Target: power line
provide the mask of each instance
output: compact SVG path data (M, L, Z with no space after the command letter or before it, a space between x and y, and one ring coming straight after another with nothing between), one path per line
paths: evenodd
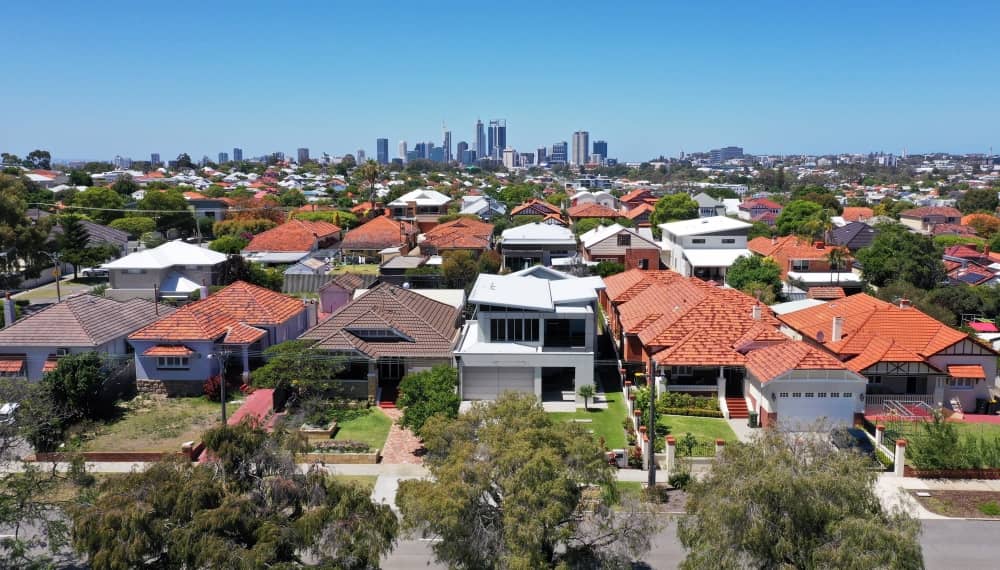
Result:
M27 205L38 206L46 206L64 209L75 209L97 211L119 212L128 213L170 213L174 214L184 212L195 214L196 213L193 209L175 210L136 209L120 208L103 208L83 206L56 204L58 203L32 202ZM241 208L229 208L226 212L235 212L254 211L271 210L292 211L297 209L296 207L284 206L263 206L265 207Z

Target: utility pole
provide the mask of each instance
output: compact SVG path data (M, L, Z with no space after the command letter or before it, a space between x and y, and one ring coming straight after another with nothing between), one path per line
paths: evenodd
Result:
M50 258L54 265L53 272L53 276L55 277L55 281L57 296L57 302L61 302L61 294L60 283L61 277L60 258L61 254L58 252L41 252Z
M219 360L220 370L220 388L222 423L224 427L226 424L226 377L225 373L226 367L226 363L230 354L230 351L224 349L212 354L211 356Z

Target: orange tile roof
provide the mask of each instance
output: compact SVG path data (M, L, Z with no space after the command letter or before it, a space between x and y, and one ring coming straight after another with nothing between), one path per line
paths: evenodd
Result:
M949 365L947 369L949 376L956 378L962 378L985 379L986 377L985 372L982 366L977 364L978 365Z
M552 220L565 227L567 224L565 220L558 214L554 213L550 213L543 218L542 222L546 222L548 220Z
M652 213L656 208L652 205L645 202L637 206L628 210L624 215L628 219L634 219L645 213Z
M407 243L410 237L418 232L417 228L410 222L395 220L387 216L379 216L347 232L341 244L341 248L346 251L357 250L379 250L389 247L400 247Z
M351 212L357 214L362 214L367 212L373 209L373 204L369 201L365 201L356 205L351 208Z
M194 352L191 349L183 345L155 345L143 351L143 356L188 356Z
M652 196L651 190L647 189L634 189L621 197L620 200L622 202L630 202L640 200L644 200Z
M244 324L266 326L278 326L306 310L302 301L246 282L237 281L205 299L186 305L173 313L129 335L129 340L177 341L200 340L217 340L229 333L232 328L240 323Z
M237 323L229 327L222 342L225 344L250 344L258 340L267 334L265 330L247 325L243 323Z
M686 280L683 276L673 271L667 270L650 270L630 269L630 270L610 276L604 279L606 287L604 291L613 304L619 304L630 300L656 282L668 284Z
M916 218L921 218L931 216L940 216L948 218L962 218L961 212L955 208L950 207L924 206L903 211L899 213L899 217Z
M829 354L804 342L790 340L749 352L746 357L746 370L762 383L773 380L784 374L794 370L846 370L845 365Z
M576 219L587 218L614 218L621 215L618 211L603 205L595 203L588 203L570 207L567 211L570 218Z
M558 207L536 198L532 198L522 204L517 206L512 209L510 215L514 216L522 214L531 215L559 214L560 210Z
M807 298L825 300L840 299L845 297L846 295L842 287L834 287L825 286L821 287L810 287L807 293Z
M820 262L823 271L829 271L828 262L830 253L835 250L840 250L844 255L845 263L850 264L852 257L847 248L840 246L831 245L821 241L814 242L797 236L788 236L780 238L768 238L760 236L749 241L748 248L755 253L774 259L781 269L781 275L784 279L792 268L792 260Z
M271 229L256 235L244 249L249 252L305 252L315 250L319 241L332 238L339 235L341 228L331 223L323 221L309 221L297 219L292 219Z
M459 218L437 226L425 233L423 243L434 247L439 250L448 249L477 249L484 250L490 248L494 225L476 219L466 218Z
M857 221L864 221L873 217L874 215L873 209L868 207L844 207L841 217L846 221L852 222Z

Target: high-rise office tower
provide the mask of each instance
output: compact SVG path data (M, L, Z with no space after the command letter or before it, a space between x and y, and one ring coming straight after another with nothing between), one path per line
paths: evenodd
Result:
M452 135L451 131L444 130L443 135L443 162L451 162L453 158L452 151Z
M151 166L155 168L161 164L160 154L158 153L151 153Z
M456 146L456 150L454 158L458 161L464 163L464 157L463 159L464 152L468 150L469 146L466 141L459 141Z
M226 152L219 152L218 155L218 164L221 164L229 162L229 154Z
M722 164L729 160L737 158L742 158L744 153L742 147L731 146L718 149L713 149L709 152L710 156L710 162L713 164Z
M514 168L518 166L517 160L518 156L515 149L511 148L505 148L502 153L503 164L506 168L510 169Z
M434 147L434 142L429 141L424 143L422 159L423 158L430 160L431 158Z
M379 138L376 140L377 152L377 162L380 164L385 165L389 163L389 157L388 144L389 142L387 138Z
M358 149L355 156L356 164L361 164L365 162L366 160L366 154L364 150L362 149Z
M407 152L407 141L403 140L398 143L398 156L403 160L404 164L407 160L408 153Z
M302 147L297 149L297 163L301 165L309 161L309 148Z
M593 154L598 155L605 159L608 157L607 146L607 142L603 140L595 140L592 146L592 150Z
M501 154L507 147L507 131L506 122L503 118L489 121L488 134L489 132L488 149L490 158L497 160L501 159Z
M484 127L482 121L477 119L475 127L475 137L473 141L473 147L478 157L484 156L487 149Z
M475 150L471 149L467 149L461 152L460 160L463 165L471 165L475 163L477 158Z
M586 131L577 131L573 133L573 147L572 164L577 165L585 165L589 160L589 133Z
M547 149L544 147L539 147L536 151L536 164L542 165L548 162Z
M566 164L568 160L568 143L564 141L553 144L549 161L550 164Z
M519 162L520 166L524 167L528 167L534 164L535 157L535 153L519 153Z
M242 162L243 160L243 152L242 148L234 147L233 152L233 161L236 162Z

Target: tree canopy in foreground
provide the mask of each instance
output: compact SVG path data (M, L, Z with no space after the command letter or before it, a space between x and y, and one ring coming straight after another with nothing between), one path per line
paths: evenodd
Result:
M650 510L636 501L619 498L614 473L594 438L575 423L553 422L533 395L505 393L494 403L475 405L472 410L452 420L434 415L423 427L425 462L433 479L402 481L397 499L405 528L426 532L442 538L431 546L439 562L454 568L533 568L578 567L629 568L631 560L647 551L658 524Z
M765 429L752 443L729 446L704 479L688 487L687 517L680 518L677 533L688 553L680 568L687 569L719 568L874 569L922 569L923 561L918 538L920 523L902 512L888 512L882 505L874 487L879 472L872 470L872 459L855 452L838 450L824 437L811 437Z

